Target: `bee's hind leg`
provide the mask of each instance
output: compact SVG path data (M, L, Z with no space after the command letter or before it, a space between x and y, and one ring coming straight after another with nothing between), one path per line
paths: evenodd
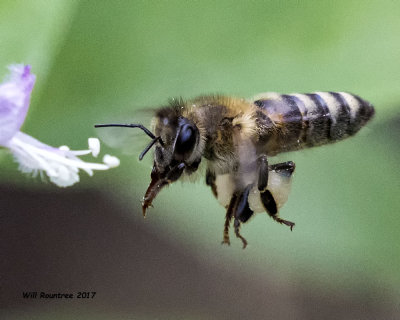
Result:
M260 197L264 207L269 215L276 221L279 223L289 226L291 231L295 225L295 223L287 220L285 220L279 217L278 214L277 206L274 198L269 190L265 190L264 192L260 192Z
M269 170L277 171L280 172L284 172L286 175L291 176L293 173L295 169L295 163L291 161L288 161L286 162L274 164L269 166Z
M267 212L273 219L279 223L284 224L290 227L291 231L295 225L295 223L283 219L278 216L278 210L276 202L271 192L267 189L268 181L269 171L277 171L287 174L287 176L291 176L295 168L295 164L291 161L276 164L269 166L267 158L265 155L261 155L258 160L259 160L259 168L258 189L260 192L260 198Z

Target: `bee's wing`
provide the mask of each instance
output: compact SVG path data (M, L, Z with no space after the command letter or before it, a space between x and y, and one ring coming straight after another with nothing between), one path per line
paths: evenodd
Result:
M111 127L104 128L96 128L96 133L100 140L105 143L108 147L119 149L126 154L139 155L150 141L148 136L141 130L137 128ZM135 111L133 115L128 113L124 115L114 116L110 116L103 120L97 120L97 124L106 124L110 123L119 124L130 124L134 123L138 124L142 124L146 127L150 128L150 124L153 110L142 109L144 110Z
M258 158L255 146L250 139L241 137L240 133L238 133L233 136L234 143L236 147L239 163L237 171L237 178L240 180L236 183L243 189L250 184L257 184L258 180L258 170L257 158Z
M251 102L258 106L262 111L266 113L271 120L278 124L282 123L293 126L297 124L301 127L303 117L306 113L305 106L303 102L298 98L296 94L286 95L280 94L273 92L266 92L268 93L263 93L256 96L251 99Z

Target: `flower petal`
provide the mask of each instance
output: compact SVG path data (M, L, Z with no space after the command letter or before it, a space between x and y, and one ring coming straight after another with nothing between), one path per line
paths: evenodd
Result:
M120 161L117 157L106 154L103 158L103 162L111 168L113 168L119 166L120 162Z
M100 143L99 139L95 138L89 138L88 141L89 148L91 151L93 156L96 157L97 157L100 152Z
M84 150L76 151L70 150L66 145L59 148L55 148L42 143L34 138L22 132L18 132L7 142L6 147L10 149L20 166L20 170L24 172L31 173L35 175L39 172L45 172L52 182L61 187L67 187L79 182L79 176L78 174L80 169L84 171L91 176L93 175L93 170L107 170L120 164L118 158L106 155L104 158L104 163L98 163L86 162L80 159L77 155L91 154L91 150Z
M50 176L50 181L60 187L67 187L72 185L80 181L80 177L76 171L68 170L66 167L60 166L56 176Z
M18 132L24 121L29 107L31 93L35 80L35 75L30 73L30 66L19 65L16 65L9 67L11 73L8 79L0 85L0 145L4 145Z

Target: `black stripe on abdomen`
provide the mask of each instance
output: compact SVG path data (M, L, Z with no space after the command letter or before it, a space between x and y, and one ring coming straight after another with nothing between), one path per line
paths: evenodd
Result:
M315 105L312 112L308 112L308 115L310 128L308 136L308 145L311 146L322 144L327 142L330 138L330 129L332 120L330 114L329 109L325 100L315 93L309 94L304 94L309 97Z
M350 108L347 102L340 93L334 92L329 92L333 97L337 103L331 105L329 108L336 108L335 113L335 120L331 127L331 140L342 140L345 136L349 135L350 125Z
M290 95L281 95L285 106L282 111L282 115L284 120L284 124L288 133L287 134L287 141L293 144L299 144L300 136L302 135L303 123L303 118L298 103L302 103L295 97Z

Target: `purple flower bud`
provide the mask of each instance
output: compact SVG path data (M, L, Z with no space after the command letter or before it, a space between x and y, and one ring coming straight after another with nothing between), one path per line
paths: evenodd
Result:
M8 141L19 131L25 119L29 107L31 94L35 81L35 75L30 73L30 66L14 65L9 67L11 74L7 80L0 85L0 145L6 146Z

